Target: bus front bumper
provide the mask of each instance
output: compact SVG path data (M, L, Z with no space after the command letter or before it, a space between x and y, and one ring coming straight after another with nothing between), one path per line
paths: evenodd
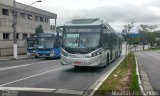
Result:
M72 58L61 55L61 64L64 65L80 66L87 66L100 67L101 65L101 58L100 60L101 56L101 55L95 57L87 58Z
M36 56L36 53L32 52L27 52L27 56L32 57Z
M37 55L41 58L56 58L61 57L59 55L55 55L55 53L51 54L52 53L42 53L44 54L40 53L37 53Z

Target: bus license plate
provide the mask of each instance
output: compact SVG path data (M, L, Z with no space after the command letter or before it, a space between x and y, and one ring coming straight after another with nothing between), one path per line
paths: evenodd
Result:
M74 65L80 65L82 63L80 62L74 62Z

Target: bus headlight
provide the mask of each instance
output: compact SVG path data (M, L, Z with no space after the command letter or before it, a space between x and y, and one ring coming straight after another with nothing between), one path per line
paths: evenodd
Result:
M37 51L38 50L33 50L33 53L36 53Z
M61 49L61 54L65 56L68 56L68 53L62 50Z
M50 56L54 56L55 55L53 50L50 54Z
M97 56L102 54L102 49L99 50L91 54L91 57Z

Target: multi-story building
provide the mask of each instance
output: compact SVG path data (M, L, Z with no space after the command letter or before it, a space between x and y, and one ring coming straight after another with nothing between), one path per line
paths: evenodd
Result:
M26 53L25 43L27 38L31 36L35 33L35 29L41 24L43 28L44 31L49 32L50 30L50 19L54 19L56 23L57 14L49 12L36 8L20 3L16 2L16 15L17 29L16 27L17 32L16 36L17 40L18 50L18 54L22 54ZM0 0L0 56L12 55L13 53L13 26L12 28L13 22L13 2L12 0Z

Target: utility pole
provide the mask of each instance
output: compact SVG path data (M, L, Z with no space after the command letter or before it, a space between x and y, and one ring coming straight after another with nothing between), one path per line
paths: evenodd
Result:
M16 7L16 2L17 1L13 0L13 26L12 24L13 30L13 41L14 39L13 44L13 51L14 59L17 59L18 57L18 56L17 53L18 55L17 50L17 38L16 25L17 21L16 20L17 16ZM29 5L24 8L23 10L29 7L35 3L39 2L43 2L41 0L37 0L39 1L36 1Z
M14 59L17 59L17 43L16 32L17 34L16 29L16 2L17 1L13 0L13 26L12 24L13 30L13 41L14 39L13 45L13 49Z

